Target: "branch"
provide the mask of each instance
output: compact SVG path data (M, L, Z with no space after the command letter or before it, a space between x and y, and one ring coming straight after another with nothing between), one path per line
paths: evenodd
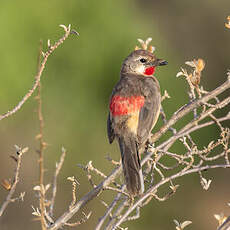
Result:
M124 197L124 200L116 210L114 213L114 217L110 219L105 228L110 230L113 225L117 227L125 220L128 215L142 203L145 199L149 198L152 193L160 186L170 181L171 180L184 175L197 172L211 168L225 167L229 167L229 165L224 165L202 166L198 167L199 165L195 168L191 168L194 161L193 157L189 157L190 161L186 163L186 168L180 172L170 177L163 177L160 182L155 185L150 187L142 198L139 199L137 203L125 212L125 217L122 213L122 218L116 224L116 218L124 209L126 205L128 205L127 201L128 199ZM217 97L221 93L230 88L230 77L228 76L227 80L219 87L208 93L202 97L184 106L176 112L166 124L156 133L150 138L151 142L158 140L167 130L179 120L187 114L210 100ZM107 187L111 183L120 175L122 168L120 165L119 167L113 170L113 172L97 186L87 194L83 197L73 206L71 210L66 211L62 216L58 218L52 226L48 227L49 230L55 230L59 228L65 224L76 213L90 201L90 200L99 195L100 192ZM164 154L162 153L169 147L169 143L173 143L179 138L198 129L192 126L203 119L216 110L221 108L227 105L230 101L230 97L228 97L222 101L218 103L213 107L209 109L196 118L178 132L174 132L172 137L162 143L155 149L156 151L151 151L145 156L141 163L142 167L146 163L155 152L165 150L161 153L156 154L157 157L154 162L158 162ZM117 195L108 208L105 215L99 220L96 230L102 229L101 228L106 219L110 214L118 201ZM213 119L210 124L209 122L199 125L199 129L215 123ZM220 118L220 122L229 119L229 115L227 118ZM160 172L159 168L158 170L159 174Z
M206 102L220 94L226 90L230 88L230 74L227 78L227 79L222 85L210 92L201 98L196 100L191 103L186 105L181 108L176 112L175 112L171 118L159 131L152 135L151 139L150 139L153 143L159 139L167 130L179 120L194 109L194 108L198 107Z
M230 168L230 165L208 165L206 166L205 166L198 168L191 169L186 171L182 171L172 176L166 178L160 181L161 182L157 184L152 187L148 190L146 192L137 202L126 211L113 227L112 229L116 229L120 224L124 222L131 212L132 212L138 207L147 199L154 194L154 190L155 192L161 185L165 184L170 181L179 177L193 173L194 173L207 170L207 169L224 168Z
M39 81L38 86L38 93L37 97L38 103L38 110L39 128L40 131L36 138L37 139L39 140L40 145L40 149L38 150L39 156L39 161L38 159L39 167L39 175L40 191L40 195L39 202L41 214L41 218L40 218L42 230L46 230L46 226L45 213L46 213L45 206L45 198L44 179L44 151L46 147L46 143L45 143L43 134L44 122L42 111L41 89L41 84Z
M110 214L111 216L111 213L113 209L117 203L121 198L122 193L119 192L116 196L115 198L108 208L104 215L104 217L103 215L100 219L99 217L99 221L95 229L96 230L102 229L101 228L102 226L106 220L106 219ZM126 186L122 186L122 189L121 190L123 191L125 187Z
M39 69L35 77L35 81L32 87L28 92L22 99L13 109L9 111L4 114L0 115L0 120L2 120L12 115L18 111L23 105L31 96L37 88L41 79L42 74L45 68L45 66L49 56L53 53L55 49L59 47L69 36L72 33L79 35L78 34L76 31L72 30L70 25L67 27L63 25L59 25L64 29L65 33L64 36L57 41L54 45L50 45L50 41L48 39L48 52L47 50L44 54L43 52L43 59Z
M68 220L72 218L75 213L79 211L79 209L86 205L87 203L95 197L107 186L112 182L113 182L118 175L120 175L121 171L121 166L112 171L110 175L95 188L88 193L84 196L73 206L71 210L66 211L63 215L56 220L54 224L47 228L47 229L51 230L55 230L59 228L65 224Z
M38 152L39 154L39 186L35 186L34 190L39 191L39 206L40 210L33 212L35 216L36 215L40 217L41 224L42 230L46 230L48 225L47 221L52 224L51 217L46 210L45 198L45 194L48 189L50 185L44 186L44 152L46 145L44 140L43 133L44 121L42 111L41 88L41 81L40 83L42 73L44 69L49 56L53 53L54 50L64 42L71 32L78 33L71 30L70 24L68 27L63 25L59 25L64 29L65 33L63 37L61 37L53 46L48 39L48 49L44 54L42 51L42 46L40 45L39 59L38 64L38 69L37 74L35 78L35 82L31 90L26 94L21 102L11 111L1 117L2 119L16 112L25 102L32 94L38 87L38 93L36 98L38 101L38 109L39 129L39 133L36 137L39 141L40 147ZM61 162L56 170L54 180L53 190L53 194L50 205L50 214L53 214L53 209L56 192L56 177L59 172L63 162ZM40 65L41 56L43 56L43 59Z
M57 163L56 164L56 168L53 180L53 186L52 195L50 203L50 207L49 214L51 216L53 216L53 212L55 200L57 189L57 178L60 171L64 162L65 157L66 153L66 151L64 147L62 147L62 153L60 159L61 160Z
M211 121L204 124L198 125L198 122L202 120L208 116L212 113L218 108L221 108L225 106L230 103L230 97L228 97L221 102L217 103L217 106L219 107L213 107L203 113L195 119L182 128L182 129L173 136L170 138L165 142L160 147L166 151L177 139L184 136L189 134L194 131L200 128L202 128L215 123L214 121ZM220 120L221 121L229 120L230 118L230 114L228 114L228 115ZM153 136L155 136L154 134Z
M18 158L14 157L13 158L17 163L17 164L13 181L13 183L12 185L8 184L9 187L6 189L10 190L9 194L7 196L5 201L2 205L0 209L0 218L9 204L10 203L15 201L19 199L18 198L14 198L14 200L12 197L16 189L16 187L19 181L19 172L21 167L22 157L24 153L28 151L28 147L22 149L16 146L15 146L17 150L17 154ZM26 193L21 193L20 197L19 198L23 200L24 194Z

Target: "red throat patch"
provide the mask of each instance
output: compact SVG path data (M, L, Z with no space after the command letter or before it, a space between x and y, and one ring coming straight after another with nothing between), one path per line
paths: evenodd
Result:
M151 67L146 68L144 74L147 75L153 75L155 71L155 66L151 66Z
M117 95L116 95L112 97L110 104L110 112L111 112L113 116L127 115L134 112L139 111L144 104L145 99L144 98L143 96L138 96L124 97Z

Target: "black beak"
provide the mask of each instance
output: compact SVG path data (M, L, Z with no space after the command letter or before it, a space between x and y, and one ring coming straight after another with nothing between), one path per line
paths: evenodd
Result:
M168 63L166 60L158 59L157 60L159 66L167 65Z
M168 63L168 62L162 59L156 59L153 61L148 63L148 65L153 66L161 66L169 64Z

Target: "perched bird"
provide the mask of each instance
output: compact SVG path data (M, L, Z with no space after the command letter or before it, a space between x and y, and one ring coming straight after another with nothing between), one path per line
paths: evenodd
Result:
M122 163L125 181L128 192L131 196L135 196L144 192L144 182L141 168L139 151L141 146L145 144L153 127L157 121L160 112L161 100L160 86L157 79L153 75L156 67L168 64L165 60L156 58L154 54L144 49L140 49L132 52L123 62L120 74L120 79L114 88L110 99L108 120L107 121L107 129L109 141L111 144L116 137L119 144L122 159Z

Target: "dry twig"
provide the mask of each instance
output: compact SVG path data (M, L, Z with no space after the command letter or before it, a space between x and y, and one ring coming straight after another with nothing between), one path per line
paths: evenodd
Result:
M19 197L15 198L12 198L13 194L15 193L16 187L19 181L19 174L21 166L22 158L23 154L27 152L28 151L28 147L22 148L24 149L17 147L19 146L14 146L16 147L17 157L14 157L14 160L15 158L17 164L13 180L13 184L7 183L7 190L9 190L9 192L6 198L6 199L0 208L0 217L1 217L5 210L9 204L9 203L14 202L19 199L23 201L23 200L25 193L21 193Z
M38 86L38 94L36 98L37 98L38 104L38 111L39 127L40 131L38 135L37 134L36 139L38 139L40 144L40 147L38 151L39 155L39 161L38 159L39 165L39 175L40 193L40 197L39 202L40 206L41 218L41 222L42 230L46 230L46 226L45 213L46 212L45 207L45 198L44 179L44 151L46 147L46 142L45 144L43 133L44 121L42 113L42 109L41 90L41 84L39 81Z
M50 45L50 40L48 40L48 49L44 54L42 51L43 57L43 59L41 63L40 67L35 77L35 81L32 87L26 94L22 99L13 109L9 111L4 114L0 115L0 120L1 120L10 116L17 112L23 105L31 96L37 88L41 79L42 74L45 68L45 66L49 57L54 51L57 48L68 38L71 33L78 34L76 31L72 30L70 25L67 27L63 25L59 25L64 29L65 33L64 36L57 41L54 45Z
M70 180L68 181L72 182L72 200L70 205L69 208L71 210L76 202L77 201L76 192L77 185L79 185L79 183L73 175L72 177L68 177L67 180Z
M51 216L53 212L54 201L56 193L56 184L54 184L53 195L50 206L50 214L49 216L46 210L45 198L45 194L49 187L44 187L44 151L47 144L45 143L43 133L44 121L42 113L41 87L41 83L40 81L42 73L44 69L49 56L53 53L53 51L61 45L68 37L72 31L70 25L67 27L63 25L59 25L64 29L65 33L63 37L62 37L57 41L52 46L49 39L48 42L48 50L44 53L42 50L42 46L40 45L39 59L38 64L38 69L37 74L35 77L35 82L31 90L27 93L19 104L12 110L5 114L0 117L0 120L9 116L18 111L25 102L32 94L38 87L38 94L36 98L38 102L38 109L39 129L39 133L35 138L39 140L40 146L38 151L39 155L39 185L33 189L39 191L39 202L40 210L33 212L40 217L41 224L42 230L46 230L48 225L47 221L50 222ZM55 180L60 170L61 166L63 162L61 162L60 167L56 169ZM75 30L74 33L78 33ZM53 182L56 183L56 181ZM43 60L42 58L43 55Z
M53 212L55 201L57 189L57 178L60 171L63 165L66 154L66 151L64 147L62 147L62 153L60 159L61 160L57 163L56 164L56 169L54 175L52 187L53 187L52 192L52 196L50 202L50 206L49 215L52 216L53 216Z

